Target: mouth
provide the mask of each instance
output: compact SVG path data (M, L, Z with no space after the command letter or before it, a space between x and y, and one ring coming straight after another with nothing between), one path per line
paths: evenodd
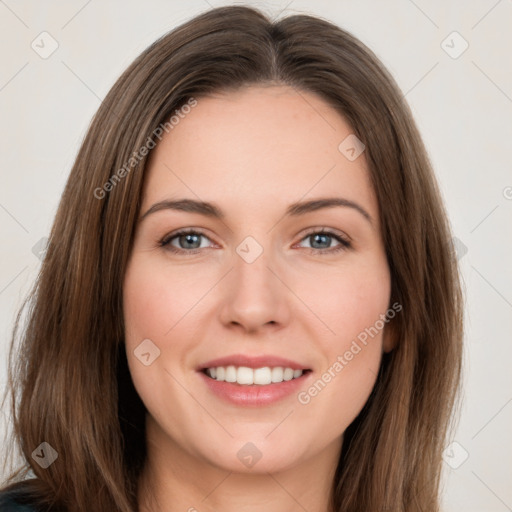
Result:
M240 354L234 354L205 362L196 369L210 393L224 401L236 406L249 407L259 407L268 406L290 398L302 388L308 385L312 378L313 370L305 363L269 354L252 355Z
M255 368L244 366L226 365L228 366L213 366L205 368L201 370L206 376L213 380L246 386L256 385L257 386L266 386L298 379L312 370L308 369L296 369L286 366L266 366Z

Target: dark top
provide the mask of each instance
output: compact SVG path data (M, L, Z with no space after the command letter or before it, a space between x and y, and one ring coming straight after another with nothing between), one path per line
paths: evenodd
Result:
M22 499L22 493L18 490L12 490L0 492L0 512L38 512L35 508L28 505L21 504L18 500Z

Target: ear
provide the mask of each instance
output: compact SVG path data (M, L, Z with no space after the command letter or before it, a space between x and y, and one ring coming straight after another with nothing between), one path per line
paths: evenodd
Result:
M388 353L392 351L396 347L398 340L398 332L397 323L395 319L390 319L386 324L383 330L382 343L382 348L384 353Z

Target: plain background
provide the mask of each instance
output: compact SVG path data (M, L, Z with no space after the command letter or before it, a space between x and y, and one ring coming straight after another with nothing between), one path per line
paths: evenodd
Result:
M430 155L449 213L466 293L466 315L464 391L459 427L451 436L444 466L445 511L512 512L512 367L512 273L510 263L512 259L512 169L510 151L512 136L512 0L445 1L441 0L341 1L278 0L271 2L246 2L278 18L299 12L319 15L352 32L374 51L393 74L412 109ZM0 384L5 387L7 351L15 313L34 281L40 266L38 250L50 229L61 194L80 143L100 102L122 71L146 47L171 28L210 8L233 3L208 0L184 2L166 0L134 1L65 0L48 2L0 0L0 30L2 63L0 67L0 139L1 163L0 212L1 256L0 279ZM44 60L32 47L46 37L45 48L50 48L49 36L39 36L46 30L59 45L54 53Z

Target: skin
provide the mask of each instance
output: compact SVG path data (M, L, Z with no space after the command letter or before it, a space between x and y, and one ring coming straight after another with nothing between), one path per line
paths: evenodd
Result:
M378 204L369 179L364 152L351 162L337 148L352 130L343 117L316 95L276 85L247 87L234 93L198 98L198 103L153 150L146 175L140 217L158 200L185 198L214 202L226 215L221 220L194 213L165 209L150 214L138 222L133 249L124 280L124 308L128 364L136 389L147 408L148 459L139 493L141 510L191 511L295 511L301 507L311 512L327 512L330 487L339 458L344 431L364 406L374 385L383 352L394 348L387 324L308 404L300 404L295 393L274 404L258 408L230 405L210 391L195 368L210 359L238 353L253 355L272 354L305 363L312 371L302 389L306 390L346 352L363 329L373 326L390 305L390 275L379 227ZM354 207L326 208L297 217L284 217L285 209L295 201L339 196L357 203L371 216L371 223ZM183 252L175 255L159 241L181 228L198 228L206 236L195 238L200 249L196 254L183 238L172 238L172 245ZM235 250L248 235L263 247L263 254L249 264ZM150 339L161 353L148 367L133 354L143 339ZM340 244L334 236L317 240L306 232L310 228L327 229L350 239L351 247L332 253ZM257 447L262 458L250 468L241 463L236 453L249 441Z

